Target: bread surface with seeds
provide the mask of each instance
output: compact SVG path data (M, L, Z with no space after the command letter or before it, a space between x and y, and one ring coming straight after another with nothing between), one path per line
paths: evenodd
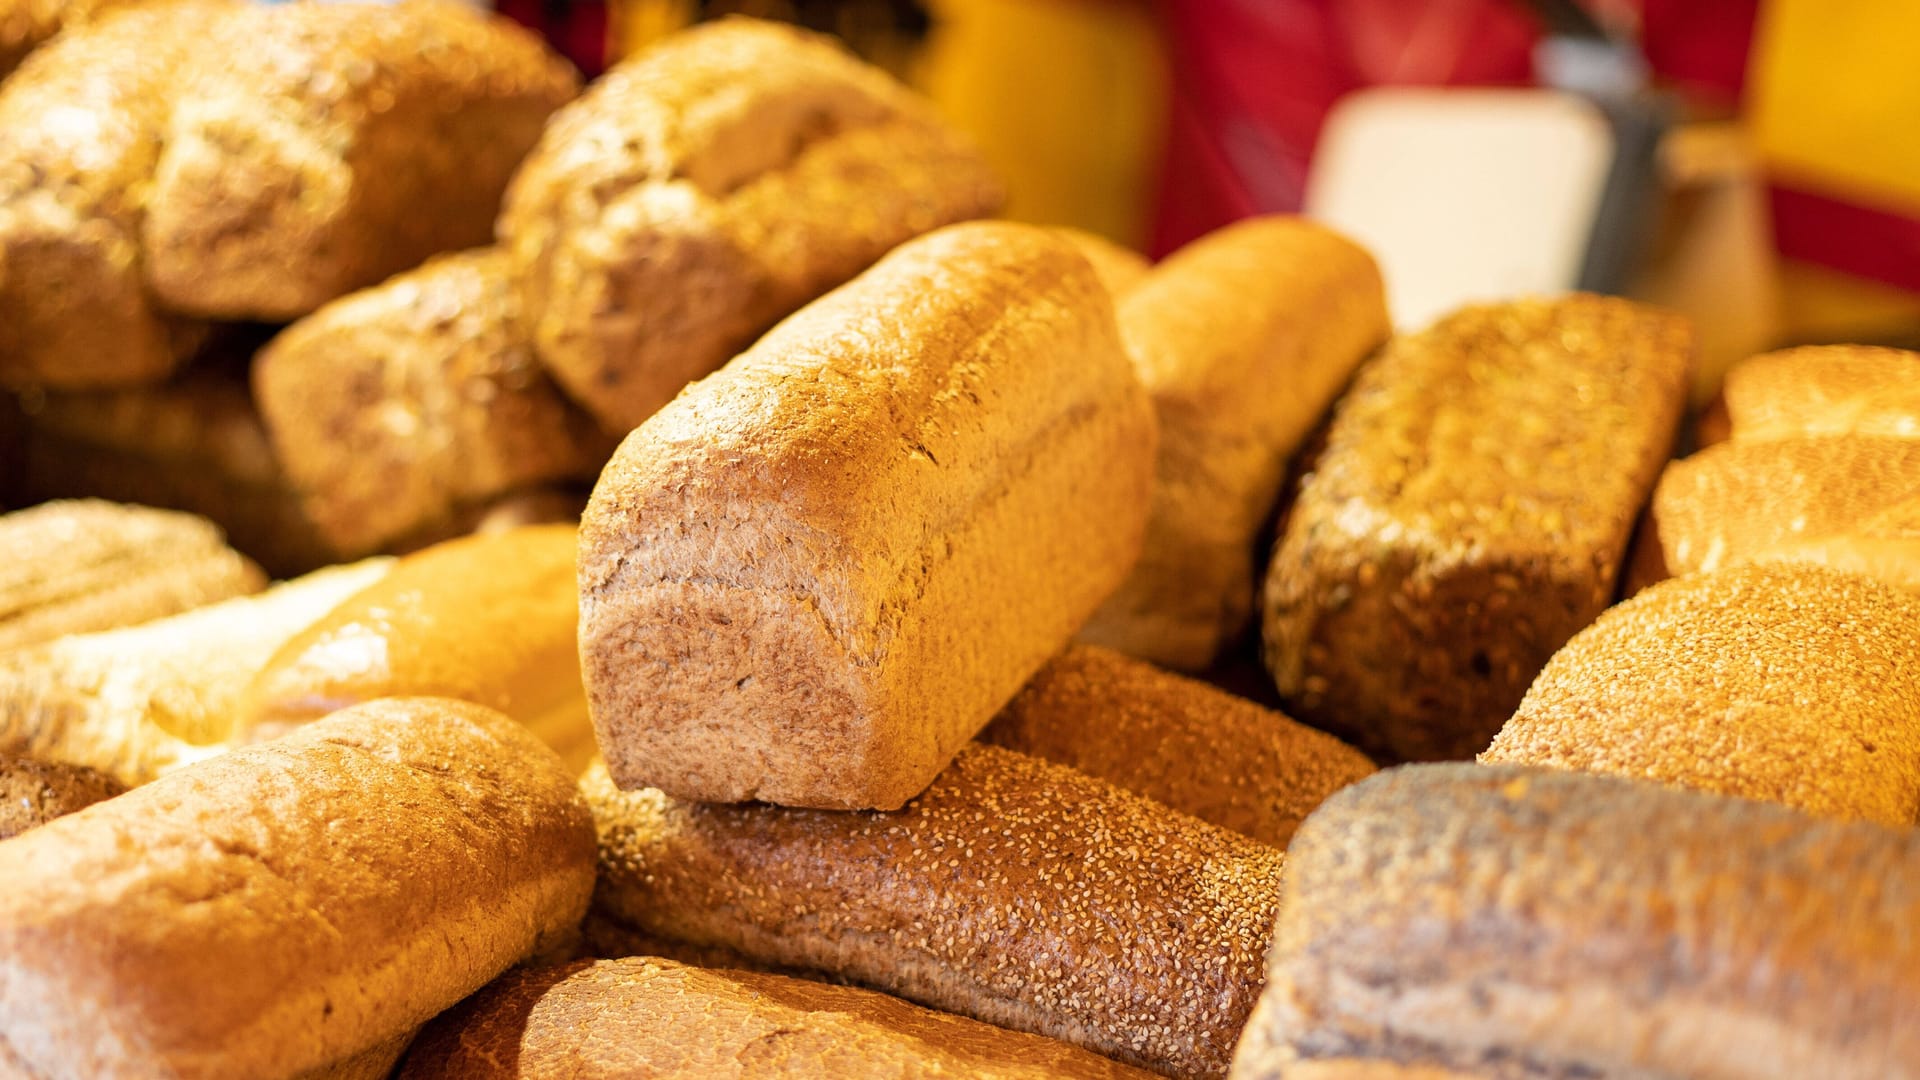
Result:
M80 766L36 760L9 754L0 754L0 841L124 792L126 787L105 774Z
M1073 770L993 746L965 749L927 792L897 812L833 812L681 803L652 790L622 792L597 768L583 783L600 832L601 872L595 908L650 933L703 945L725 945L763 963L824 971L928 1005L1013 1029L1043 1034L1174 1076L1221 1075L1256 994L1284 856L1279 850L1220 829Z

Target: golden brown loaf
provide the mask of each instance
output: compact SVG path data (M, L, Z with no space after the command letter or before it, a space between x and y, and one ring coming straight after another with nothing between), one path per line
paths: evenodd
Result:
M124 792L126 787L105 774L84 767L0 753L0 841Z
M1620 299L1578 295L1462 309L1421 334L1395 340L1363 370L1336 410L1326 444L1289 515L1268 572L1263 623L1265 657L1291 713L1390 760L1464 757L1483 749L1549 656L1607 606L1634 520L1667 458L1686 392L1690 334L1683 320Z
M445 542L399 560L389 572L286 641L251 680L239 708L239 728L259 735L283 730L353 704L382 697L427 695L475 702L507 714L540 736L578 772L594 754L577 656L576 529L569 525L537 525Z
M1833 569L1870 576L1899 587L1920 592L1920 495L1914 496L1837 533L1778 544L1755 556L1755 561L1803 563L1826 566Z
M1202 670L1245 628L1255 593L1256 535L1267 520L1285 478L1288 460L1364 358L1386 339L1390 328L1379 269L1364 250L1335 232L1295 217L1266 217L1220 229L1170 256L1121 300L1117 310L1122 339L1152 397L1161 432L1152 511L1142 555L1132 574L1082 631L1081 638L1180 670Z
M1842 345L1805 347L1760 355L1730 369L1723 390L1730 437L1741 439L1850 434L1920 438L1920 354L1894 349Z
M65 29L80 26L89 20L131 0L0 0L0 80L4 80L29 54Z
M576 103L559 112L515 179L502 214L499 233L515 255L541 358L571 394L613 431L626 432L666 403L687 383L714 370L788 313L855 275L897 244L943 225L990 214L1002 203L1002 188L977 155L904 88L826 39L776 24L727 19L678 34L608 72Z
M302 493L310 517L337 551L360 554L444 523L461 508L541 482L591 481L614 443L561 395L532 354L503 252L489 248L441 257L375 287L335 301L280 333L258 356L252 372L254 391L281 464Z
M1457 1074L1495 1079L1720 1077L1751 1080L1862 1079L1920 1076L1920 832L1815 819L1784 808L1608 778L1523 769L1448 765L1390 770L1334 797L1302 828L1292 848L1266 989L1234 1059L1234 1080L1313 1076L1299 1065L1321 1059L1372 1059L1417 1071L1384 1074L1411 1077Z
M64 636L131 625L257 591L266 584L259 568L227 546L219 529L206 520L185 514L93 500L56 501L0 516L0 652Z
M1296 723L1285 716L1205 684L1099 647L1073 646L1049 662L981 734L979 740L1063 764L1216 825L1283 848L1303 818L1329 794L1374 772L1368 758L1331 736Z
M597 766L582 782L600 833L601 875L595 906L640 930L698 945L726 945L761 963L814 969L993 1024L1061 1039L1176 1077L1223 1073L1257 989L1284 856L1279 850L1212 826L1062 766L992 746L968 746L927 792L896 813L854 813L680 803L652 790L620 792Z
M175 767L225 750L223 742L240 734L234 724L246 685L283 642L386 572L390 559L375 559L317 572L250 597L242 597L133 627L67 637L0 656L0 751L92 767L133 787Z
M1609 611L1554 656L1480 760L1622 774L1725 794L1784 803L1813 813L1911 826L1920 815L1920 597L1868 579L1811 566L1746 566L1662 583Z
M1092 232L1070 227L1059 227L1055 230L1073 245L1088 261L1103 284L1118 303L1121 297L1148 277L1152 267L1150 262L1141 254Z
M572 777L554 755L512 721L476 705L415 697L361 705L274 742L234 751L0 844L0 1043L0 1061L10 1052L35 1077L179 1076L293 1077L385 1046L389 1066L408 1032L521 960L564 944L587 904L593 881L593 828Z
M1083 258L1047 229L984 223L955 226L906 244L852 283L798 313L713 377L703 380L627 438L602 476L580 527L581 659L596 731L612 775L623 786L656 786L682 798L838 808L896 808L918 792L1070 636L1125 575L1139 549L1154 447L1152 411L1118 343L1108 298Z
M929 1010L876 992L761 973L707 970L662 959L635 957L512 972L429 1025L408 1052L397 1080L617 1080L643 1076L653 1080L761 1080L772 1077L859 1080L934 1078L997 1080L1147 1080L1150 1075L1059 1042Z

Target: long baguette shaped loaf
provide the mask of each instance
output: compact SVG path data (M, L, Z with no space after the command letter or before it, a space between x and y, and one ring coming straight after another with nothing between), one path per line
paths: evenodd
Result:
M595 908L646 933L701 946L724 945L759 963L822 971L946 1011L1071 1042L1123 1061L1177 1076L1221 1075L1256 994L1284 856L1279 850L1227 832L1068 768L995 747L966 748L930 789L899 812L854 813L708 805L677 801L651 790L621 792L596 768L582 782L600 834L601 872Z
M1150 522L1141 558L1130 577L1083 629L1080 638L1180 670L1203 670L1246 626L1255 594L1256 538L1279 495L1290 458L1360 364L1388 336L1389 324L1381 274L1368 252L1330 229L1290 216L1244 221L1203 237L1165 260L1123 296L1116 310L1123 341L1153 399L1161 433Z
M1394 340L1365 367L1338 406L1323 449L1305 480L1275 550L1264 589L1264 656L1292 715L1341 735L1380 759L1464 758L1486 747L1548 657L1608 605L1634 523L1667 459L1686 394L1691 335L1684 320L1624 300L1576 294L1465 308L1418 334Z
M1480 761L1620 774L1735 796L1783 803L1810 813L1911 826L1920 816L1920 597L1874 580L1811 566L1757 564L1665 582L1610 610L1551 659Z
M980 741L1063 764L1207 822L1283 848L1301 821L1328 795L1376 771L1367 757L1330 735L1302 726L1283 715L1193 679L1166 672L1111 650L1075 645L1050 661L980 735Z
M507 717L471 704L414 697L358 706L279 740L209 760L0 844L0 1061L11 1052L34 1077L295 1077L385 1046L389 1065L406 1034L524 958L564 945L586 907L593 883L593 830L572 775L552 753Z
M396 1080L615 1080L643 1076L655 1080L763 1080L768 1077L867 1080L926 1078L1005 1080L1145 1080L1152 1075L1055 1041L925 1009L873 991L760 973L703 969L657 958L633 957L512 972L431 1024L409 1050Z
M696 385L626 439L601 477L580 527L580 650L593 722L612 777L624 787L655 786L679 798L836 808L897 808L926 785L1122 581L1140 548L1155 443L1152 410L1118 343L1108 297L1084 259L1048 230L1018 224L957 225L904 245L853 282L798 313L714 376Z
M1442 765L1393 769L1333 797L1303 827L1293 845L1265 991L1235 1057L1235 1080L1353 1075L1305 1068L1314 1062L1357 1059L1417 1070L1384 1076L1462 1075L1500 1080L1698 1078L1879 1080L1920 1075L1920 837L1913 829L1819 820L1782 807L1612 778L1505 767Z
M1004 191L978 155L905 88L826 38L776 24L731 18L685 31L617 66L555 117L510 187L499 236L514 253L540 356L567 390L613 432L626 432L671 400L683 385L716 369L785 315L852 277L895 246L939 226L992 214Z

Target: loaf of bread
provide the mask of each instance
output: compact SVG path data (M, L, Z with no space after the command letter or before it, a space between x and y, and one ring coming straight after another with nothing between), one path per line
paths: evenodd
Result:
M1293 715L1346 737L1377 757L1407 759L1466 757L1484 748L1550 655L1607 607L1635 520L1667 458L1688 386L1689 332L1684 321L1623 300L1579 294L1462 309L1419 334L1396 340L1363 369L1335 412L1326 443L1289 514L1268 571L1263 622L1265 659Z
M1754 556L1755 561L1811 564L1873 577L1898 587L1920 592L1920 493L1850 526L1844 531L1806 539L1778 543Z
M128 628L71 636L0 655L0 751L91 767L133 787L179 765L222 752L227 741L239 736L235 721L246 686L282 643L386 572L391 559L374 559L314 573L254 596L242 597Z
M631 957L512 972L430 1024L410 1048L396 1080L528 1080L565 1075L573 1080L713 1080L811 1076L831 1080L921 1077L960 1080L1147 1080L1151 1075L1047 1038L1018 1033L923 1008L872 991L759 973L708 970L655 958Z
M258 591L266 583L258 567L227 546L219 529L204 519L185 514L93 500L49 502L0 517L0 652L64 636L127 626Z
M1920 438L1920 354L1902 350L1845 345L1801 347L1762 355L1739 364L1729 371L1722 390L1730 438L1755 439L1852 434Z
M503 252L488 248L436 258L422 267L331 303L282 332L259 354L252 372L254 392L281 464L303 496L308 515L337 551L358 555L441 525L466 507L530 485L593 479L614 443L560 394L533 355Z
M1553 657L1480 760L1621 774L1725 794L1784 803L1812 813L1911 826L1920 816L1920 597L1861 577L1803 565L1744 566L1663 583L1610 610Z
M131 0L0 0L0 81L10 75L28 55L64 30L79 26L105 12L124 5Z
M258 740L356 703L391 696L435 696L474 702L510 715L543 739L577 771L583 770L595 751L577 659L576 529L568 525L537 525L445 542L401 559L390 571L284 642L252 679L240 703L238 727Z
M1075 247L1088 261L1103 284L1118 303L1122 296L1147 278L1152 264L1141 254L1096 234L1076 228L1060 227L1056 230Z
M271 743L233 751L0 844L0 1043L0 1061L11 1053L29 1076L49 1078L155 1075L292 1078L356 1057L383 1077L411 1031L523 959L565 947L587 904L593 882L593 828L572 777L555 756L511 720L476 705L415 697L361 705Z
M1201 682L1169 673L1118 653L1092 646L1073 646L1049 662L981 734L979 740L1066 765L1210 823L1283 848L1301 821L1327 796L1375 771L1365 756L1331 736L1296 723L1285 716Z
M1380 271L1366 251L1331 230L1291 216L1244 221L1202 238L1166 259L1120 301L1117 312L1124 343L1153 399L1161 433L1151 516L1142 555L1132 574L1082 631L1081 638L1177 669L1202 670L1245 628L1255 596L1256 538L1278 498L1290 458L1364 358L1385 340L1390 329Z
M652 790L621 792L597 766L582 782L601 836L601 877L594 904L611 917L659 937L734 949L758 962L822 971L939 1009L1073 1043L1175 1077L1222 1074L1257 990L1284 857L1280 851L1199 821L1074 770L992 746L966 747L928 791L896 813L853 813L681 803Z
M626 432L671 400L685 384L718 368L782 317L856 274L901 242L943 225L990 214L1002 203L1002 188L978 156L903 87L826 39L776 24L736 18L679 33L609 71L574 104L558 112L513 182L500 223L501 236L514 254L541 358L569 392L614 432Z
M44 761L8 754L0 754L0 841L124 792L125 786L100 772L80 766Z
M1785 808L1602 777L1523 769L1446 765L1393 769L1335 796L1306 823L1293 843L1266 987L1234 1061L1234 1080L1357 1075L1302 1068L1315 1061L1376 1060L1395 1077L1466 1076L1507 1080L1572 1077L1717 1077L1860 1080L1920 1075L1920 836L1912 829L1818 820Z
M836 808L897 808L923 788L1077 629L1127 572L1140 549L1154 444L1152 409L1119 346L1108 298L1084 259L1048 229L975 222L906 243L852 283L796 314L716 375L699 383L627 438L601 477L580 528L581 657L596 733L614 779L623 787L654 786L680 798Z

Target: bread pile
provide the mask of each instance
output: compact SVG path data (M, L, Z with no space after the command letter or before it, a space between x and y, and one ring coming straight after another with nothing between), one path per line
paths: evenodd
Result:
M95 475L133 490L222 492L223 521L94 501L46 502L0 521L0 1077L1445 1077L1919 1077L1920 596L1911 593L1900 455L1920 425L1900 354L1844 349L1760 357L1728 382L1721 444L1669 466L1689 376L1686 324L1628 301L1580 294L1481 304L1394 338L1371 256L1325 227L1277 216L1228 227L1157 265L1090 235L989 220L999 184L912 94L819 37L741 19L674 36L586 88L518 31L454 7L234 9L210 0L155 0L60 32L0 88L17 155L0 164L1 372L22 391L29 480ZM1678 575L1616 605L1635 521L1650 509L1655 544ZM206 57L244 31L260 63L215 71ZM105 122L80 135L48 117L56 93Z

